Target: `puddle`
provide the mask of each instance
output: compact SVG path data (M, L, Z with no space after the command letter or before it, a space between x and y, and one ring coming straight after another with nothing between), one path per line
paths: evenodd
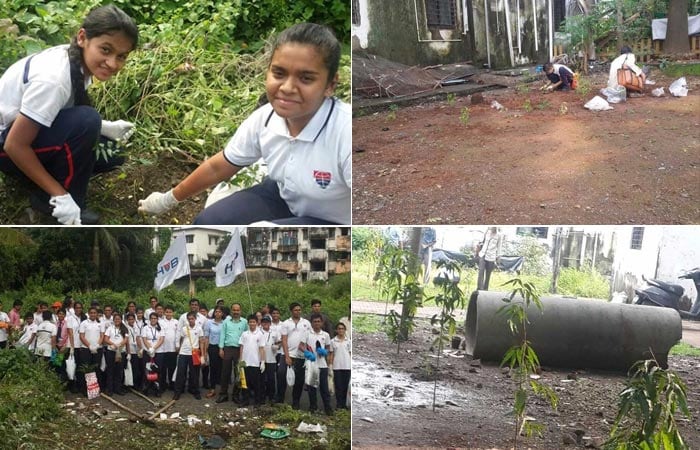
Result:
M385 405L390 406L392 410L406 408L432 408L432 402L435 385L433 381L417 381L410 374L399 371L381 369L375 364L354 358L352 369L352 381L353 405L371 409L376 405ZM485 398L477 392L471 392L463 390L455 390L443 381L438 381L436 400L436 406L445 407L447 401L452 406L462 407L484 402Z

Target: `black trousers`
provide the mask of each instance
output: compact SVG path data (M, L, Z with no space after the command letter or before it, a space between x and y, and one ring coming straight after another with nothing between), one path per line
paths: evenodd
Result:
M80 393L85 394L87 393L87 387L85 379L85 372L80 368L86 365L94 366L90 369L98 374L98 383L100 378L99 374L100 372L99 366L100 366L102 354L102 348L97 349L97 353L93 354L88 348L81 348L76 350L79 357L76 361L76 379ZM105 386L101 384L99 389L104 390Z
M121 360L117 362L116 359L116 351L107 350L105 353L106 368L105 375L105 380L106 380L104 389L108 395L109 395L122 389L123 385L124 372L123 363L125 358L125 354L121 354Z
M218 345L211 345L208 347L209 369L209 388L214 390L216 385L220 384L221 380L222 364L223 360L219 355L219 349Z
M304 386L305 380L305 371L304 367L305 359L303 358L292 358L292 366L294 370L295 374L295 383L293 387L292 394L292 407L295 409L299 409L300 401Z
M144 378L143 369L143 358L139 358L137 353L130 355L130 359L132 371L132 375L134 384L134 389L138 390L142 389L143 385L143 376Z
M89 179L93 173L96 160L96 155L94 148L101 130L101 118L99 114L94 108L87 106L77 106L61 110L50 127L41 127L33 143L32 147L38 158L47 171L68 191L81 209L85 207L85 201ZM0 171L16 176L25 181L31 182L0 147ZM38 200L48 206L49 195L32 183L32 186L36 187L35 194ZM4 142L9 128L0 137L0 141Z
M320 391L320 395L325 409L327 411L331 410L330 396L328 384L328 368L319 368L319 384L318 388L311 386L307 386L310 406L309 407L309 411L316 411L317 407L317 391Z
M336 402L336 408L343 409L348 409L347 400L347 396L349 388L351 377L351 370L334 370L334 383Z
M188 391L193 394L199 394L199 388L198 383L200 371L200 366L194 366L192 363L192 355L178 355L177 360L177 370L175 386L175 392L179 394L184 391L185 381L186 376L189 372L188 383L189 387Z
M162 354L163 356L163 363L160 367L160 381L161 379L160 388L161 392L165 391L169 386L174 386L174 382L172 380L175 373L176 366L178 362L178 354L175 352L166 352Z
M245 373L247 389L243 390L243 405L252 404L261 404L263 401L263 394L260 369L254 366L247 366L244 370Z
M266 363L264 373L262 373L263 395L263 400L268 399L266 400L274 401L276 398L275 386L276 382L277 370L277 362L273 363Z
M495 262L486 260L482 256L479 261L479 268L477 284L477 290L488 290L490 278L491 274L495 267Z
M285 399L286 390L287 386L286 379L287 366L285 361L284 354L277 354L276 357L277 362L276 379L276 395L274 401L277 403L283 403Z

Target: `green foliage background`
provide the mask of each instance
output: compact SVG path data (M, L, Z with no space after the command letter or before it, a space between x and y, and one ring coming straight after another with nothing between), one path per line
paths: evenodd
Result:
M133 17L139 26L140 47L131 54L125 67L114 79L92 85L90 92L96 107L105 120L127 120L136 123L136 134L130 141L132 160L145 164L154 164L159 152L184 152L200 160L221 150L240 124L258 105L258 100L264 92L264 74L269 56L265 50L266 42L277 33L295 23L306 21L328 25L344 45L337 96L349 102L350 70L350 2L346 0L301 0L290 2L283 0L112 0L74 0L43 2L36 0L0 0L0 32L0 73L19 58L50 46L68 43L89 10L101 4L114 3Z

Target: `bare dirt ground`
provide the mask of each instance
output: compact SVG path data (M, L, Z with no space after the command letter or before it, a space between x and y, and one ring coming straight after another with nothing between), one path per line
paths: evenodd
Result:
M646 96L615 105L613 111L591 112L582 107L606 84L607 73L598 73L585 80L591 91L542 93L538 83L483 93L483 103L473 104L466 98L409 106L353 119L353 224L479 223L484 224L530 223L547 224L569 223L608 224L644 223L683 224L700 223L700 77L687 77L691 92L684 98ZM667 90L673 80L656 71L650 77ZM493 99L508 109L500 112L490 107ZM517 80L503 80L513 86Z
M408 342L402 344L400 355L383 333L355 334L353 364L353 448L381 449L386 448L490 448L504 449L513 447L514 420L509 414L513 404L514 381L496 364L488 362L474 363L467 356L459 357L449 356L441 358L437 391L437 406L433 412L432 400L436 359L429 349L434 338L428 321L422 320ZM554 389L559 397L559 407L555 412L542 399L531 400L527 414L546 427L542 437L520 438L519 448L545 449L596 448L607 438L617 411L617 399L624 386L625 374L544 368L539 381ZM679 428L689 448L700 448L700 394L696 391L700 378L700 358L671 356L669 360L670 368L676 371L686 383L692 420L679 419Z

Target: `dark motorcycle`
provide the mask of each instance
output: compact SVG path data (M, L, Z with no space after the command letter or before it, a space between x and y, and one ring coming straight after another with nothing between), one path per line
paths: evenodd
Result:
M684 289L681 285L673 284L654 279L647 279L642 277L649 286L643 289L635 289L636 297L635 304L668 307L678 310L682 319L700 321L700 266L679 277L682 279L692 279L696 287L697 297L690 311L686 311L680 308L681 300L684 294Z

